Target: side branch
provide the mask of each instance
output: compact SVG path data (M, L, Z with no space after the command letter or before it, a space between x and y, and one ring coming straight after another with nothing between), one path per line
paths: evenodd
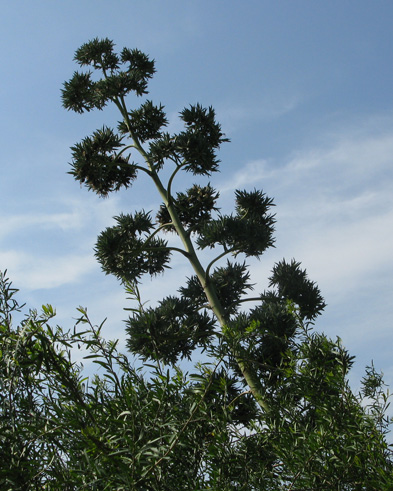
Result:
M234 250L235 249L231 249L225 251L220 254L209 263L206 269L206 275L209 276L211 267L218 261L224 257L228 254L232 253Z

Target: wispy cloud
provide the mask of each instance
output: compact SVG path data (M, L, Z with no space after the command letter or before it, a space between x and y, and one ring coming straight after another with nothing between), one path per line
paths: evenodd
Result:
M267 160L262 159L247 163L227 180L218 186L218 189L221 195L225 195L226 193L234 191L236 189L249 188L251 183L253 187L255 186L259 186L264 180L269 178L276 174L275 170L272 169Z
M307 270L311 279L317 282L329 306L317 324L332 337L340 336L351 354L360 355L352 377L357 381L364 375L364 366L375 359L377 368L385 371L387 383L391 384L393 369L391 354L393 335L391 310L393 291L393 120L374 118L355 127L341 128L339 133L320 136L323 144L300 149L281 164L263 159L247 163L220 187L221 194L228 206L232 206L232 191L237 188L261 188L275 200L277 219L276 248L267 252L260 262L251 262L252 279L256 284L256 290L261 291L267 287L267 278L273 263L283 258L299 260Z
M0 249L0 268L8 270L14 282L18 284L19 288L31 290L40 289L49 289L79 281L97 266L93 254L93 245L97 234L105 225L109 225L112 221L112 216L117 213L119 204L116 198L103 201L70 198L66 201L59 200L54 211L47 202L43 202L39 210L18 214L0 214L0 228L1 232Z
M217 105L217 113L219 121L222 123L225 133L229 134L246 123L249 124L252 122L271 121L291 112L297 108L304 98L298 94L290 94L286 95L280 94L275 97L269 92L269 97L262 97L258 100L247 101L232 101L228 103L223 102Z
M58 229L63 231L80 230L86 227L86 223L97 222L108 222L112 216L118 212L119 205L119 201L116 197L106 200L87 200L85 195L80 198L73 198L67 197L67 200L55 196L56 201L53 208L48 200L40 203L40 208L36 210L30 210L20 214L0 213L0 221L1 237L4 241L7 235L18 232L29 231L33 229L47 230L52 229Z
M345 291L370 273L378 274L393 268L393 259L391 253L393 249L393 195L392 191L393 171L393 131L375 134L374 128L367 133L367 127L356 133L351 129L336 136L320 148L308 148L299 150L282 165L264 160L249 162L221 186L220 190L223 195L234 189L258 186L275 198L277 217L277 254L295 256L302 260L313 270L318 271L319 280L328 286L330 292Z
M47 257L43 255L9 251L0 252L0 262L8 271L14 283L20 288L24 290L49 289L76 282L82 278L82 277L96 268L96 263L92 254L78 254L54 255Z

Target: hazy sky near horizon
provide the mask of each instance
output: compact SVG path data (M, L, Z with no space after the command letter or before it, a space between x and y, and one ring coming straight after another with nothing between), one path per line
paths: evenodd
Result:
M130 306L118 281L103 274L92 253L97 236L104 228L113 224L112 216L142 208L152 211L161 203L153 188L143 179L132 188L103 200L82 188L68 175L71 146L104 124L114 125L118 119L114 108L82 115L68 112L61 107L60 89L77 68L73 60L74 51L83 43L95 37L113 39L117 47L137 47L155 59L157 72L151 83L148 98L165 106L173 130L180 128L176 114L191 102L214 107L226 135L232 140L220 150L221 172L210 179L220 192L222 209L231 211L234 190L259 188L275 199L277 222L276 248L268 251L260 261L251 263L256 293L264 290L272 265L282 258L299 260L319 285L328 305L315 327L334 338L338 335L357 360L354 371L358 380L371 360L385 375L386 382L393 386L393 108L392 91L393 3L389 1L235 1L133 0L2 1L0 24L2 78L0 87L1 127L1 147L0 270L7 269L15 287L21 289L19 299L33 309L50 302L58 311L57 323L72 327L78 305L85 306L97 324L107 316L105 335L109 338L124 337L124 307ZM175 259L171 270L159 279L144 278L142 297L153 302L181 286L183 277L192 273L180 259Z

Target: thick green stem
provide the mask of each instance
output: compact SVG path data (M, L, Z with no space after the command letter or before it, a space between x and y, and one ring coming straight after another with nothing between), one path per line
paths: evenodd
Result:
M163 185L158 175L147 154L132 130L124 100L122 98L115 103L122 114L135 147L144 159L149 169L151 177L168 211L174 226L182 242L189 261L195 272L201 284L211 308L222 329L227 325L228 320L220 301L208 275L201 264L189 235L184 228L181 222L170 195ZM232 353L244 377L258 404L265 412L269 409L263 395L264 391L257 374L250 364L247 360L247 352L240 346L232 346Z
M152 176L158 190L171 217L174 226L188 254L188 259L199 279L212 310L217 318L217 319L223 329L228 321L215 289L198 258L193 244L188 234L185 230L172 203L168 198L167 192L156 174ZM233 348L233 354L239 367L257 402L263 410L268 411L268 406L263 395L263 388L256 373L249 364L246 359L246 351L239 346Z

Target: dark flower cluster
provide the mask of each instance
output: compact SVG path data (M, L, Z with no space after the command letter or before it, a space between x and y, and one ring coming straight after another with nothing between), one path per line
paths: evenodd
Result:
M217 210L215 204L219 194L209 184L206 186L195 185L183 192L179 192L173 200L173 205L184 227L194 232L198 232L203 224L211 219L211 212ZM171 222L171 218L166 206L162 204L157 215L157 221L162 225L167 224ZM176 232L176 230L172 225L165 230Z
M123 97L133 91L138 97L147 93L148 80L152 77L155 71L154 60L150 60L146 55L137 49L131 50L124 48L119 57L114 51L114 43L108 38L101 40L97 38L83 45L75 52L75 61L82 66L90 66L94 69L102 71L104 78L97 80L93 80L91 71L83 73L75 72L70 81L64 83L64 87L62 91L63 106L67 109L80 113L94 109L102 109L109 101L113 101L119 97ZM120 69L123 64L123 70Z
M306 271L300 268L300 263L293 260L289 263L284 260L275 265L272 271L272 276L269 278L270 282L269 286L273 286L277 288L278 295L283 298L291 299L299 307L299 311L301 318L310 321L314 320L324 309L326 305L318 287L315 282L308 279Z
M260 191L247 192L238 190L236 193L236 215L222 215L217 219L209 221L202 226L197 242L198 246L202 249L208 247L212 248L220 244L226 251L230 251L235 255L242 253L248 256L260 256L268 248L273 246L274 242L273 236L275 220L274 215L269 213L270 206L274 206L272 199L266 196Z
M82 183L85 183L88 188L103 197L107 196L110 192L117 191L123 186L127 188L137 175L136 166L128 161L130 160L118 154L117 150L123 146L120 138L110 128L104 127L100 130L95 131L91 137L86 137L82 141L71 148L73 160L71 164L72 169L69 173L77 180Z
M237 311L241 297L248 291L252 289L252 285L249 282L250 276L246 264L233 263L228 260L226 266L216 268L209 278L208 283L212 285L215 289L220 302L228 316L235 313ZM185 297L191 300L198 307L203 306L206 302L206 295L197 276L194 275L187 280L187 286L179 288L179 292Z
M117 225L108 228L99 235L95 250L95 255L101 264L103 271L107 274L113 274L123 282L132 282L136 281L144 274L156 275L163 272L169 261L170 255L170 251L167 247L167 242L159 238L153 237L149 239L150 231L154 228L150 215L144 211L133 214L121 215L115 218Z
M161 129L166 126L168 122L162 105L156 106L150 101L148 100L140 106L140 108L129 112L126 123L125 121L120 122L118 126L120 133L127 135L131 130L133 134L138 140L139 142L143 143L148 140L156 139L161 136Z
M166 363L175 364L179 358L190 358L192 352L197 346L204 347L214 332L214 320L205 312L196 312L193 304L188 299L171 296L160 301L158 307L135 313L127 320L128 347L132 352L141 354L144 359L158 359Z

